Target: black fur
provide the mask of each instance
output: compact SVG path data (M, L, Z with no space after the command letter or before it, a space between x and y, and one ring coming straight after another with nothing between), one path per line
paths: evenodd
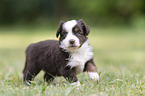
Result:
M27 48L26 53L26 64L23 72L24 74L24 81L30 81L42 70L46 71L45 72L44 78L47 82L48 81L52 79L56 76L64 76L64 77L69 79L70 83L72 80L73 82L77 81L76 75L75 73L75 69L71 69L67 67L66 66L66 65L68 61L66 58L69 58L69 53L62 51L61 50L59 47L59 42L55 40L46 40L48 41L43 41L38 43L32 44Z
M70 54L69 52L65 52L63 49L59 48L59 45L62 39L63 40L65 38L65 34L68 34L63 30L62 26L64 22L62 21L61 20L59 27L57 31L56 36L57 38L60 34L60 38L59 41L55 40L49 40L43 41L29 45L26 51L26 58L25 67L23 71L23 76L24 74L23 80L30 83L30 82L42 69L45 73L44 76L44 80L48 82L53 80L55 76L63 76L67 80L70 82L74 82L78 81L77 77L76 76L75 67L73 68L69 67L71 66L66 66L69 61L68 60L69 56L70 58ZM73 30L74 34L78 37L82 45L87 39L87 37L85 37L89 34L89 30L87 25L81 20L78 21L78 23ZM95 64L94 63L92 58L90 61L87 61L85 66L84 71L87 71L86 67L87 69L88 62L92 63L92 65L96 68ZM78 28L76 29L75 29L76 27Z

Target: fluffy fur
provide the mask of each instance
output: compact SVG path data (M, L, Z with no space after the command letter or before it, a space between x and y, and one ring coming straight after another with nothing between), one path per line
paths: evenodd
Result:
M70 68L76 67L76 72L77 74L81 72L83 72L84 66L87 61L93 58L93 56L92 47L90 46L89 45L88 39L82 46L82 47L73 51L71 51L69 61L67 65L68 67L68 65L72 67Z
M25 66L23 72L24 76L23 80L29 84L30 84L32 79L42 70L45 72L44 76L44 80L48 82L53 81L53 80L55 77L56 76L62 76L67 80L73 84L74 84L75 81L78 84L76 85L80 85L79 81L76 76L78 74L81 72L87 71L91 79L98 80L99 80L99 75L98 75L96 66L93 60L93 55L92 48L89 44L89 41L87 37L90 32L89 28L84 21L80 20L73 20L69 21L66 22L62 21L61 20L59 27L57 31L56 36L59 37L59 41L55 40L49 40L43 41L29 45L26 51L26 61Z

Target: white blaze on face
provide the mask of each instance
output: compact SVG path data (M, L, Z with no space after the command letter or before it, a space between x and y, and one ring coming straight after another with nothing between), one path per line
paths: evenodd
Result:
M80 45L79 39L78 39L76 35L72 34L74 33L72 32L74 27L77 23L77 21L75 20L70 20L72 21L68 21L63 24L63 28L67 33L67 35L65 39L63 40L62 41L60 47L64 48L65 49L74 49L79 47ZM75 47L71 48L70 46L70 42L69 41L71 40L75 40L75 43L74 43L76 47L74 48Z

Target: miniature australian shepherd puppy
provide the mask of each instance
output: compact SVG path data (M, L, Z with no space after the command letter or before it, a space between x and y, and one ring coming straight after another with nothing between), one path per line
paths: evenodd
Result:
M75 84L80 85L80 83L76 75L82 72L83 72L87 71L89 75L90 78L97 81L98 79L99 81L99 75L98 75L96 66L93 59L93 55L92 48L89 44L89 41L87 37L90 32L89 28L84 21L80 20L72 20L70 21L66 21L68 22L61 21L58 29L56 35L57 39L59 36L59 41L57 40L49 40L43 41L29 45L26 51L26 59L25 66L23 72L23 78L24 82L27 82L27 84L30 84L32 79L42 70L46 73L44 75L44 79L46 82L50 82L54 80L55 76L62 76L68 81L72 84Z

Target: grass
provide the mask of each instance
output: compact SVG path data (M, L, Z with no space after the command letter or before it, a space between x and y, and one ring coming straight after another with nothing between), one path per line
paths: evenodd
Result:
M56 30L52 30L42 29L37 28L32 30L20 29L10 29L0 30L0 88L0 96L97 96L95 95L101 96L105 96L107 95L112 96L141 95L145 95L145 74L144 76L145 70L145 37L144 39L145 33L144 28L139 29L135 28L105 28L107 29L99 28L91 28L91 33L89 37L90 43L92 45L94 53L94 58L100 74L100 82L98 83L90 80L87 73L82 73L78 75L79 81L81 82L81 86L77 87L75 86L71 86L66 82L64 78L60 77L56 78L56 85L47 85L43 80L43 72L40 73L35 79L31 86L27 86L23 84L22 77L22 71L24 66L25 56L24 52L26 47L31 43L47 39L56 39L55 34Z

